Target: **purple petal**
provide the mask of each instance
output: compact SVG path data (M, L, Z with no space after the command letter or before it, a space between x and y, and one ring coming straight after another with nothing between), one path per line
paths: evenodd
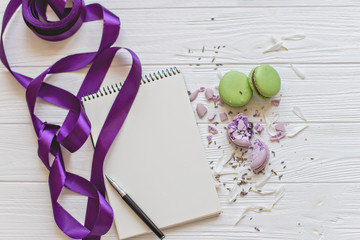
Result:
M207 99L208 100L212 100L214 95L214 93L212 89L207 88L205 92L205 96Z
M280 105L280 101L282 100L279 99L275 99L271 101L271 104L277 107Z
M209 122L210 121L214 120L215 116L216 118L216 113L211 113L208 117Z
M216 129L213 127L209 125L208 126L208 132L213 134L217 134L218 133L217 129Z
M261 133L264 129L265 128L258 123L255 127L255 129L260 135Z
M195 100L197 98L199 91L200 90L197 90L193 92L189 95L191 96L189 97L191 102Z
M283 122L277 122L275 126L275 130L277 131L286 132L285 125L287 125L287 123Z
M223 122L229 119L228 118L228 117L226 113L224 112L220 113L219 115L221 122Z
M270 137L270 140L273 141L278 141L286 136L286 133L284 132L279 131L275 136Z
M196 109L198 116L201 118L206 114L207 110L207 109L202 103L198 103Z
M213 96L212 100L215 102L218 102L220 100L220 96L218 94L217 96ZM220 105L220 104L219 103L219 105Z

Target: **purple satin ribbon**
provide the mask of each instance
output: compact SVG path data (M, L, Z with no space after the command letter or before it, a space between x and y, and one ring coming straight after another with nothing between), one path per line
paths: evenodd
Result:
M73 0L72 8L65 8L66 0L10 0L3 17L0 46L0 58L3 64L21 85L26 88L26 100L35 131L38 137L38 155L49 171L49 186L55 222L64 233L70 237L78 239L97 240L110 229L113 219L113 211L105 199L105 190L103 174L103 165L106 154L125 120L135 98L141 81L141 66L140 61L135 53L128 48L112 47L118 36L120 28L120 19L99 4L84 5L83 0ZM5 28L21 4L22 12L25 23L40 38L51 41L57 41L65 39L71 36L79 29L83 22L98 20L103 20L103 33L98 51L76 54L65 57L56 62L34 79L12 70L6 57L3 40ZM61 150L61 145L71 152L77 151L86 141L90 133L90 123L81 104L81 97L90 93L97 92L105 76L116 53L121 49L127 50L132 55L132 65L128 75L109 112L96 143L93 157L90 181L77 175L66 171ZM76 96L65 90L44 81L46 75L74 71L82 68L90 64L90 68ZM80 223L67 211L57 201L63 187L89 198L84 226ZM34 112L36 100L39 97L54 105L69 110L64 122L60 125L44 122L37 117ZM45 8L49 5L61 20L55 22L47 21ZM54 159L52 165L48 155L52 155Z

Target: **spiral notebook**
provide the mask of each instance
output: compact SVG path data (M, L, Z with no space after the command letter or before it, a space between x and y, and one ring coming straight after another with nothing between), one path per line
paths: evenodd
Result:
M110 176L125 190L150 218L161 229L220 214L220 209L218 197L200 138L199 132L181 72L175 67L144 77L138 93L131 109L105 160L104 173ZM110 184L106 183L107 195L114 212L114 219L119 238L123 239L150 232L148 228L117 194ZM101 92L90 95L83 98L83 105L92 125L92 139L95 143L108 112L116 96L116 92L122 87L119 85L102 88ZM108 93L111 88L112 94Z

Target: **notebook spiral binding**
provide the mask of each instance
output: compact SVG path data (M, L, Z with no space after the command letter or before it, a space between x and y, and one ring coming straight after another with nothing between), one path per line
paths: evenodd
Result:
M175 67L170 67L170 68L150 74L144 75L144 77L142 77L140 85L146 84L152 82L171 76L182 73L181 72L181 71ZM86 94L86 95L82 97L82 101L89 101L96 98L106 95L119 92L123 84L124 83L118 82L120 83L111 84L105 87L100 88L97 92L93 93Z

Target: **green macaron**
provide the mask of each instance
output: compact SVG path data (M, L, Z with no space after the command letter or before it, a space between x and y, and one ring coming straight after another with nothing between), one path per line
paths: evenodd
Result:
M265 100L267 100L275 96L280 90L281 86L281 82L280 77L278 73L274 68L269 65L265 64L263 64L251 70L249 74L249 85L256 95Z
M252 91L250 87L248 81L249 83L248 77L244 74L240 72L236 71L229 71L221 78L219 86L219 92L221 100L226 104L232 107L240 107L246 105L250 100L252 96Z

